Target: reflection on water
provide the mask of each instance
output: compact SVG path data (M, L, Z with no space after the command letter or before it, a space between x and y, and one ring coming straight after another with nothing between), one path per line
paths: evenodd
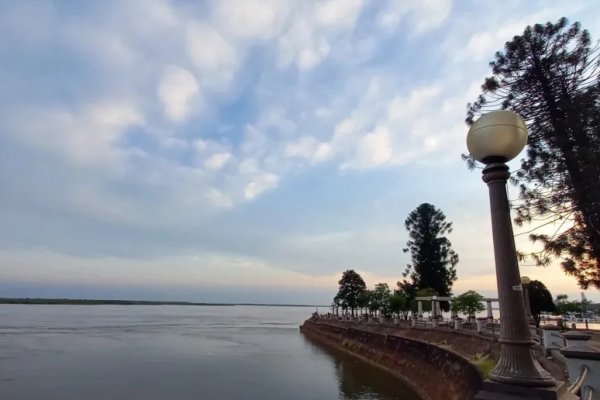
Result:
M292 307L240 307L144 306L60 306L0 305L0 399L5 400L76 400L166 399L249 400L327 400L336 399L381 400L393 399L412 400L417 398L389 375L342 353L325 349L308 342L297 328L310 313L312 309Z
M340 395L339 399L351 400L374 399L384 399L419 400L419 396L409 387L400 381L384 371L366 364L352 356L344 352L318 342L309 337L305 336L305 340L314 348L330 357L335 369Z

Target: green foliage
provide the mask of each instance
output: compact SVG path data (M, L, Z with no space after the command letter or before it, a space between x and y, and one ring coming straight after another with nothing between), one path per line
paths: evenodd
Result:
M400 316L401 312L406 317L405 313L408 309L409 305L407 297L398 291L395 291L393 295L389 298L389 309L391 313Z
M371 299L372 294L371 293L368 289L364 289L366 290L361 291L358 297L358 302L357 306L362 310L362 309L369 308L369 306Z
M363 291L365 291L366 287L365 283L361 276L353 270L348 270L343 273L342 278L338 281L339 289L337 294L334 299L334 301L340 304L343 309L350 308L354 316L354 311L359 305L359 297Z
M377 283L374 289L371 293L370 309L374 311L380 311L382 314L387 315L390 313L389 306L390 304L391 292L387 283Z
M536 326L539 327L541 314L543 311L547 312L551 312L555 311L555 305L552 298L552 295L542 282L536 280L532 280L529 285L528 293L532 316L533 316Z
M423 203L410 213L405 222L405 226L409 233L409 239L403 252L410 252L412 263L407 266L403 274L405 278L410 276L410 281L404 279L399 285L400 289L406 293L415 293L417 289L432 288L439 296L449 296L454 282L457 278L455 266L458 262L458 255L451 247L451 243L444 235L452 232L452 223L447 221L442 211L427 203Z
M555 313L559 315L564 315L570 313L580 313L584 311L584 306L582 302L574 301L568 301L568 296L564 294L560 294L556 296L555 307Z
M474 361L474 364L478 367L482 374L482 376L484 380L489 378L489 375L496 365L498 361L487 357L485 357L478 360Z
M510 180L520 188L519 199L511 203L516 212L516 225L535 224L528 237L533 241L541 243L542 251L521 255L531 257L539 265L547 265L554 258L560 258L563 271L576 278L580 287L585 289L592 286L600 289L600 186L600 53L598 44L593 45L589 33L576 23L569 26L567 19L563 18L554 24L527 26L523 34L506 43L503 51L497 52L491 64L492 74L482 85L482 93L475 103L468 105L467 123L471 123L477 115L499 108L512 110L521 115L528 124L529 130L527 153L521 161L521 167ZM557 227L553 234L536 233L537 229L550 224Z
M481 303L484 301L484 297L478 293L472 290L470 290L454 298L452 302L452 310L458 313L461 313L469 317L473 317L477 314L475 313L485 310L485 306Z

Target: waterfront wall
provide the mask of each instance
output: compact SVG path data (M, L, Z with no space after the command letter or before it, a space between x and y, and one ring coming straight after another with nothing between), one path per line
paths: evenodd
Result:
M420 333L416 330L411 330L409 335L379 332L369 327L361 327L359 323L345 326L324 320L307 320L301 327L301 331L308 336L322 343L350 353L368 362L385 369L404 381L416 390L424 400L469 400L481 389L483 381L482 375L478 368L462 356L446 348L416 338ZM473 344L477 347L483 348L491 344L484 342ZM450 348L451 337L440 332L446 338L445 342Z

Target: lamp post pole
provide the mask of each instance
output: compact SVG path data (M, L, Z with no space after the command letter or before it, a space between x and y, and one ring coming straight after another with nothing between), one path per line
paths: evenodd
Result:
M467 146L473 158L485 164L482 179L488 185L490 202L495 264L500 312L501 316L500 338L501 352L496 366L489 374L490 382L541 391L547 387L556 399L555 382L551 375L541 367L532 355L531 348L533 344L526 313L512 226L506 186L510 175L506 162L516 157L523 149L527 141L527 128L523 120L515 113L508 111L496 111L484 115L472 124L467 137Z
M506 188L507 181L510 176L508 166L501 162L487 164L483 172L483 179L489 188L493 239L499 302L501 313L501 351L500 358L496 366L489 376L493 380L497 382L529 386L553 386L555 382L548 372L543 370L531 354L530 348L534 343L531 338L528 321L526 317L524 301L518 265Z

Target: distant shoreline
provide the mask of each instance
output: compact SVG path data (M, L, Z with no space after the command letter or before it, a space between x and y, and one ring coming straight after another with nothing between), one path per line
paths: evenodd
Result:
M327 307L320 305L286 304L245 303L221 303L199 302L173 301L155 301L133 300L94 299L74 299L40 298L0 298L0 304L44 305L173 305L196 306L265 306L288 307Z

